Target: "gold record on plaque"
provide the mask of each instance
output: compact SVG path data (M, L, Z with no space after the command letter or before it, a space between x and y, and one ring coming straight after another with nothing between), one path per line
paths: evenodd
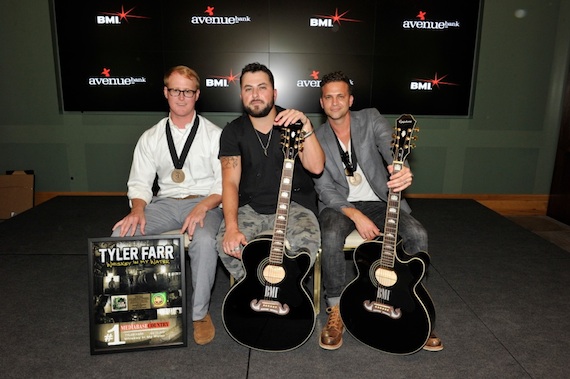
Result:
M182 183L185 179L185 175L182 169L174 169L171 174L171 176L172 180L176 183Z
M362 178L360 174L355 172L353 175L348 177L348 180L350 184L354 186L358 186L362 181Z

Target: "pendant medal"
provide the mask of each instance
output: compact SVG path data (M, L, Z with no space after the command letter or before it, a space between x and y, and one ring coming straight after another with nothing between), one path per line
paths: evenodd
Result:
M182 183L185 179L185 175L182 169L174 169L171 174L171 176L172 180L176 183Z
M350 184L354 186L358 186L362 181L362 178L360 174L355 172L353 175L348 177L348 180Z

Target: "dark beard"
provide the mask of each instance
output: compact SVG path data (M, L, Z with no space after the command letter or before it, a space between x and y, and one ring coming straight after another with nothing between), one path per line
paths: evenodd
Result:
M269 103L268 103L265 108L261 109L258 111L256 111L244 105L243 107L245 112L251 117L260 118L267 116L270 113L274 106L274 102L273 101Z

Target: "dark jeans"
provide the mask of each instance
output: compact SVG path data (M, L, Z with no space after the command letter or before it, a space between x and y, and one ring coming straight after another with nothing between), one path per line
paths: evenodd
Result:
M355 228L355 224L343 214L330 208L324 208L319 215L319 222L321 231L322 265L322 274L325 297L326 299L339 298L346 283L346 263L343 248L345 239ZM402 238L404 250L410 255L421 251L428 252L428 239L427 232L420 222L404 211L400 211L398 234ZM369 201L367 202L352 202L354 206L369 218L382 230L385 222L386 203ZM330 306L335 304L327 304Z

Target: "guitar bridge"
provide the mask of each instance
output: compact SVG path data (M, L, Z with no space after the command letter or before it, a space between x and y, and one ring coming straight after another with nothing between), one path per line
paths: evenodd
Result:
M395 308L392 306L374 301L367 300L362 303L364 307L368 312L382 314L387 316L393 319L398 319L401 317L402 313L400 308Z
M277 301L273 300L267 300L263 299L261 300L253 299L250 303L251 309L257 312L268 312L273 313L279 315L287 315L290 309L287 304L283 304Z

